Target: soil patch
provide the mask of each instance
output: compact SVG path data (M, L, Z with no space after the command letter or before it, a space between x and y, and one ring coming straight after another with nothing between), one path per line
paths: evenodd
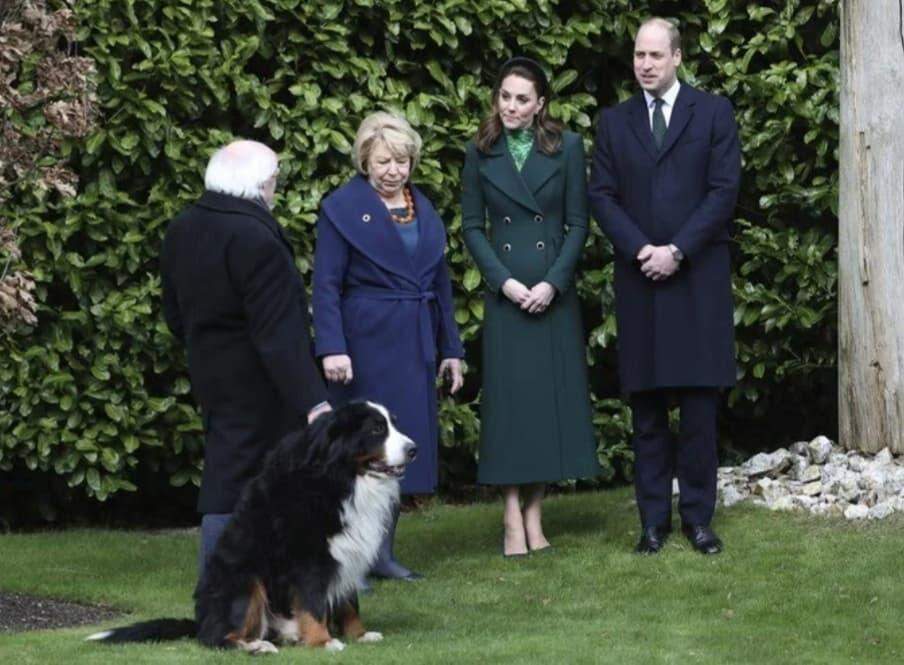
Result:
M26 594L13 593L0 591L0 632L17 632L31 630L53 629L98 623L121 616L122 612L100 605L91 605L31 596Z

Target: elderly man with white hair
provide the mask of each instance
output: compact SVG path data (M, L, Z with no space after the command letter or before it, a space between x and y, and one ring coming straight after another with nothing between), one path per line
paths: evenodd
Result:
M186 345L193 394L202 412L205 435L205 462L198 505L202 518L200 561L201 574L246 482L257 473L266 453L282 436L329 409L326 390L312 356L305 289L294 263L293 250L271 212L278 173L278 156L264 144L242 140L228 144L212 155L206 170L204 195L175 218L166 231L161 258L164 314L170 330Z

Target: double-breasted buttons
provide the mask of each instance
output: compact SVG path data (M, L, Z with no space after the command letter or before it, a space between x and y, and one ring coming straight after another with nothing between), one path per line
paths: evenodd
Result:
M543 222L543 216L539 214L536 214L534 218L534 221L538 223Z
M511 244L509 243L504 243L502 247L503 251L508 252L510 252L512 248Z
M541 251L545 248L545 243L542 241L538 241L536 244L536 248Z
M371 215L367 213L366 213L362 215L362 221L365 223L369 223L371 220Z
M506 224L511 224L512 221L511 218L512 217L506 216L503 218L503 222Z

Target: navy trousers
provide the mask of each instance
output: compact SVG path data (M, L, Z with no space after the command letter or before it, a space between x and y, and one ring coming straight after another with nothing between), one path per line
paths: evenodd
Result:
M203 577L206 565L215 548L216 545L232 514L228 513L215 514L211 513L202 515L200 538L200 544L198 560L199 580Z
M635 455L635 490L642 526L671 527L672 481L677 476L680 491L679 512L684 525L710 525L715 509L718 459L717 452L716 419L720 393L715 388L679 388L655 390L633 393L630 397L633 425L633 447ZM679 430L676 436L669 428L669 398L676 400L680 411Z

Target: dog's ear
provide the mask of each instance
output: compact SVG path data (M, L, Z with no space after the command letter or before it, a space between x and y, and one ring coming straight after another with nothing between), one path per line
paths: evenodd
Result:
M319 438L321 434L327 430L335 420L337 415L337 411L329 411L319 416L311 423L305 427L305 435L312 440Z
M304 462L316 468L324 469L337 465L350 458L350 448L354 443L355 437L360 437L361 413L356 403L353 403L328 414L330 418L323 423L323 427L319 430L311 441L308 453ZM324 420L324 415L314 423Z
M277 475L287 472L293 472L300 468L308 450L308 427L300 426L281 437L274 448L267 455L264 462L264 467Z
M337 411L330 411L320 416L307 426L304 432L305 444L305 449L300 457L305 465L310 465L316 467L323 466L328 462L334 430L337 418Z

